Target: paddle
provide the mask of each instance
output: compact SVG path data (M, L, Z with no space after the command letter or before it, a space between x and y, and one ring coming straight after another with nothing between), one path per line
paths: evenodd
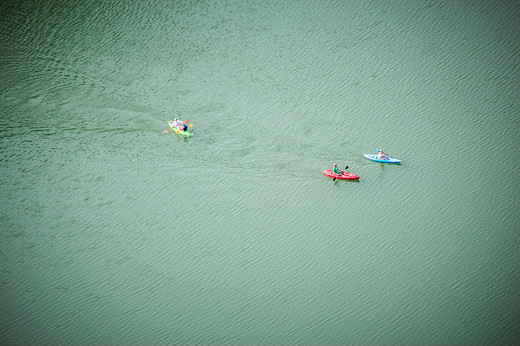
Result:
M347 171L349 167L348 164L345 168L345 171ZM336 179L336 178L337 177L333 178L333 181L337 180ZM342 173L341 174L342 176Z

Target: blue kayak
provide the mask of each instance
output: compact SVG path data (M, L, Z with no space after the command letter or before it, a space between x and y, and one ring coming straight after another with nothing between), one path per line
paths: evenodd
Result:
M400 164L401 162L401 160L387 155L383 155L382 158L378 158L378 155L376 154L364 154L364 158L365 157L370 160L377 162L386 163L393 163Z

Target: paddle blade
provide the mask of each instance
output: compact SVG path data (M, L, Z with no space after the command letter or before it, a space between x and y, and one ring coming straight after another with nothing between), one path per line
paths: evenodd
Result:
M192 126L193 128L193 123L191 123L187 126L191 128Z
M163 132L164 133L166 133L170 131L172 129L168 129Z

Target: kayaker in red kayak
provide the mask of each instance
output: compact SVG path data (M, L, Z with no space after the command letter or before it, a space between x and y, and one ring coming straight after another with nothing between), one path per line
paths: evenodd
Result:
M343 175L344 172L340 171L337 167L337 163L334 163L333 166L333 171L334 173L339 175ZM346 171L348 168L348 166L346 166L345 169Z

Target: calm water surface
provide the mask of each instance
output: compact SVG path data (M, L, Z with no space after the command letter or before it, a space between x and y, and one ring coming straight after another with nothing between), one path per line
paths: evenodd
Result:
M0 262L0 343L5 344L449 344L511 344L519 341L520 165L512 156L520 150L520 45L520 7L516 1L420 1L226 1L138 2L115 0L103 2L5 1L0 6ZM164 131L173 117L192 120L194 136L188 140ZM321 173L335 162L361 176L360 181L333 181ZM380 148L404 160L402 165L383 165L366 160L362 155Z

